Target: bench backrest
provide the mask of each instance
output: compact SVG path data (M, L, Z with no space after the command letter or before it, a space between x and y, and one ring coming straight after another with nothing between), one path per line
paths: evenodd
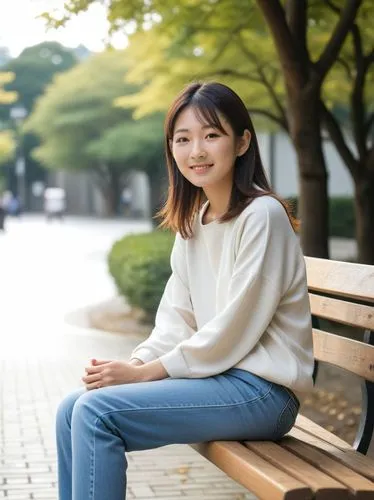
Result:
M358 333L358 339L347 338L315 328L313 330L314 355L316 360L326 362L345 369L362 377L365 381L363 388L363 410L359 432L360 436L356 440L357 449L362 452L368 445L368 439L373 434L374 416L374 292L374 266L327 260L309 257L305 257L311 310L314 317L333 321L341 324L353 326Z

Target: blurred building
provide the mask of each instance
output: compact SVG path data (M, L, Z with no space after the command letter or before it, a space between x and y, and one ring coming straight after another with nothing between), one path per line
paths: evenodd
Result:
M263 162L272 186L281 197L297 196L298 192L298 175L296 155L290 139L287 135L282 133L272 134L257 134L260 149ZM347 168L342 162L336 151L335 147L330 141L324 140L324 150L328 175L328 191L330 197L346 196L349 197L353 196L354 187L353 182ZM353 143L348 144L354 150Z
M47 185L51 187L59 187L65 189L66 195L66 213L70 214L86 216L91 215L101 216L105 215L105 204L101 193L96 185L92 174L81 172L53 171L48 173ZM149 187L148 176L143 172L134 170L129 173L126 179L126 183L132 191L132 197L131 212L134 217L148 218L150 214ZM31 205L31 210L37 210L41 209L40 201L34 200ZM120 200L118 200L118 211L120 214Z

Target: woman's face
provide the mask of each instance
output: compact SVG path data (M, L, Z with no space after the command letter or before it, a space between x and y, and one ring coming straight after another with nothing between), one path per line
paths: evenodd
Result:
M206 123L200 121L192 107L187 107L180 114L176 120L173 137L169 144L178 168L184 177L190 181L195 186L204 188L216 186L221 188L227 184L227 188L231 190L233 179L234 166L237 156L244 154L249 145L250 135L249 131L245 131L243 137L237 138L231 126L222 115L218 113L220 121L227 135Z

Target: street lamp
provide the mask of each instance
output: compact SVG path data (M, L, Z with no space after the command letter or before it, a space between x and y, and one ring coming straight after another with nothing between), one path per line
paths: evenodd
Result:
M25 208L26 198L26 164L19 131L20 126L27 115L27 109L21 105L17 105L10 108L10 118L16 123L17 135L16 160L15 158L15 171L17 182L17 193L19 197L21 208Z

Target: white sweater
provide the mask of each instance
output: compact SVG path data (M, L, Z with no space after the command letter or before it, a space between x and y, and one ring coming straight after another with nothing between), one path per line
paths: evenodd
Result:
M212 222L206 225L202 225L202 217L207 204L202 208L193 226L194 236L186 241L177 234L171 256L172 274L167 284L157 312L155 326L149 338L135 348L131 357L147 362L159 359L171 378L202 378L218 374L233 367L249 371L268 380L292 389L299 397L312 389L313 355L311 320L304 260L297 237L294 233L285 210L277 200L269 196L264 196L254 200L237 218L225 223Z

